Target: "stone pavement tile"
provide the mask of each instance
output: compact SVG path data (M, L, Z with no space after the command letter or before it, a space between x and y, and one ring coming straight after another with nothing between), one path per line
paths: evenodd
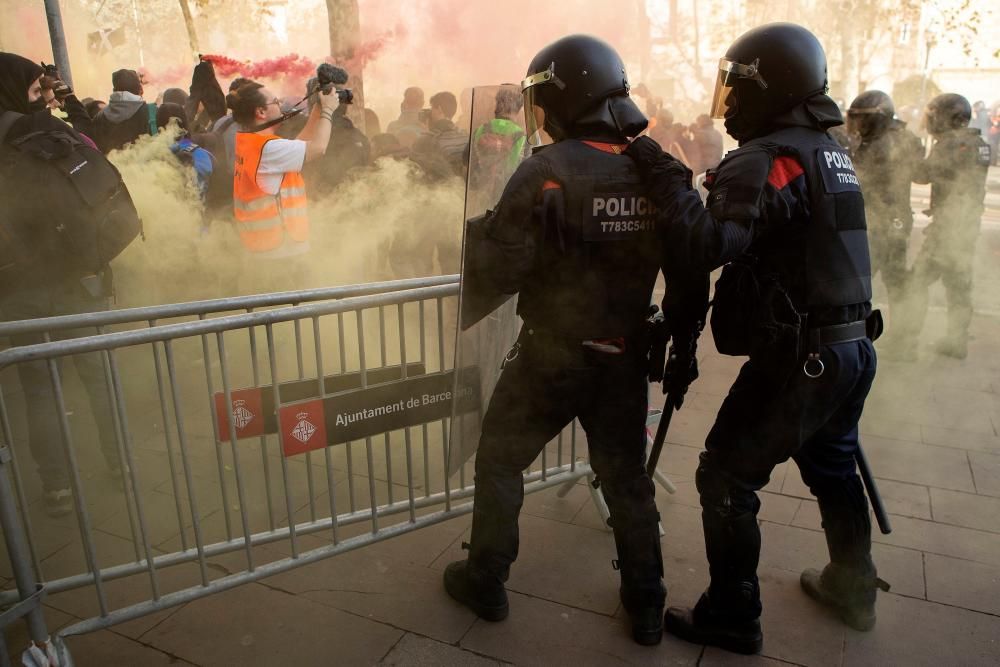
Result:
M701 448L669 444L664 446L657 468L669 476L693 478L698 465Z
M787 467L782 484L779 491L783 495L801 498L802 499L812 499L813 497L808 488L802 480L800 471L794 462L790 461L785 464Z
M762 492L758 494L761 504L761 509L758 515L758 520L788 525L792 522L802 501L800 498L787 496L773 493Z
M877 479L877 484L887 510L891 514L931 520L930 497L927 487L900 483L882 479ZM812 529L820 529L820 519L817 505L814 498L810 497L808 501L804 501L792 522L795 526Z
M824 535L821 531L762 523L762 539L761 562L767 566L799 574L806 568L822 568L830 560ZM890 581L894 593L925 598L923 565L920 552L876 543L872 548L873 558L884 578Z
M873 529L873 542L891 545L993 565L1000 566L1000 542L996 534L977 530L905 517L892 517L893 532L889 535L884 535Z
M750 656L731 653L714 647L707 647L699 663L700 667L781 667L794 664L761 655Z
M715 419L715 414L709 411L694 409L687 409L690 407L686 401L684 407L673 415L666 438L667 442L699 448L703 447L708 433Z
M477 618L472 612L450 598L445 592L440 571L410 565L372 554L368 549L358 549L294 570L267 578L265 585L329 606L451 644L457 643Z
M925 563L928 593L927 598L933 601L1000 616L1000 567L985 565L964 560L931 554L925 554Z
M282 666L289 665L303 666L339 664L350 665L366 665L375 663L388 653L404 634L400 630L257 584L248 584L190 603L141 638L144 643L200 665Z
M379 664L385 667L497 667L504 664L497 660L487 658L463 649L426 638L407 633Z
M919 423L980 433L995 434L989 415L991 410L995 408L996 397L990 393L943 388L935 388L933 400L925 406L925 411L919 419Z
M773 469L768 483L762 490L775 493L782 493L782 489L786 477L789 473L790 468L794 468L794 463L787 461L778 465ZM796 472L792 473L797 475L797 467Z
M695 392L723 397L727 395L735 379L735 374L727 372L716 371L712 370L700 374L697 380L691 385L690 389Z
M103 586L109 610L115 610L150 600L152 596L148 574L144 573L121 579L105 582ZM93 586L49 595L48 604L65 612L80 618L91 618L100 615L100 610ZM200 585L200 580L197 567L193 563L159 570L158 579L161 595ZM116 625L114 632L135 639L177 611L181 607L172 607L167 609ZM216 578L220 575L214 572ZM213 572L208 575L212 578Z
M1000 497L1000 455L994 455L981 452L969 452L968 456L975 484L975 492L985 495Z
M520 592L562 604L608 615L613 614L618 606L618 575L610 566L615 554L613 537L610 531L563 523L522 514L519 521L520 545L518 559L511 569L507 590ZM443 569L449 562L465 558L467 554L456 540L433 564L434 569ZM462 539L468 541L468 535L464 535Z
M840 621L805 595L801 590L798 573L776 570L766 565L759 570L763 613L761 619L764 636L763 656L812 667L828 665L840 667L841 661L844 629ZM809 641L803 641L803 628L809 628Z
M868 436L864 441L863 445L872 468L878 478L962 491L976 492L965 451Z
M591 502L591 495L587 483L575 483L562 498L558 497L562 487L555 487L525 496L522 508L522 513L548 519L570 523L585 503Z
M919 424L909 421L896 420L883 418L879 415L866 412L860 423L860 432L863 438L869 435L893 439L911 441L920 441L922 428Z
M953 665L995 665L1000 655L1000 618L931 602L899 596L879 596L878 623L875 629L870 633L847 632L844 655L844 665L878 666L889 665L926 666Z
M122 665L150 667L166 666L179 667L191 666L192 663L179 659L160 650L140 643L109 630L102 630L93 633L68 638L66 642L74 661L75 667L106 667L110 665Z
M711 414L717 414L724 400L725 394L711 393L703 393L696 390L693 386L691 391L689 391L684 400L684 406L699 410Z
M924 424L921 428L921 434L920 438L924 444L954 448L985 451L989 453L1000 454L1000 438L993 434L977 433L962 430L942 428Z
M471 512L450 520L404 534L394 538L373 543L365 548L366 552L391 558L398 562L425 567L438 566L442 569L447 563L435 563L441 555L470 530L472 517Z
M930 491L933 509L934 520L939 522L1000 533L1000 498L963 493L932 488Z
M702 648L665 636L660 645L652 647L639 646L633 642L624 619L597 614L512 592L510 596L511 611L508 619L500 623L476 622L460 644L464 648L519 665L592 665L596 666L640 664L696 665Z

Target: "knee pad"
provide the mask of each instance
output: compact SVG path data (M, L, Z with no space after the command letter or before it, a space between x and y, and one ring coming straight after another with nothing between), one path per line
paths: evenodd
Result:
M647 523L652 516L652 522L659 521L654 499L654 486L649 476L644 471L639 475L634 477L616 478L601 478L600 483L602 491L614 521L623 527L637 523Z
M760 507L759 500L754 492L743 488L736 484L729 475L718 468L709 456L702 454L695 478L696 487L699 492L702 509L712 511L728 518L734 518L744 514L756 515Z

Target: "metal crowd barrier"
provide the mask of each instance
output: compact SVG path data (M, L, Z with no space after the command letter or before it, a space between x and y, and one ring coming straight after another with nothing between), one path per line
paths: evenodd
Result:
M71 662L62 638L105 628L471 512L471 462L449 462L447 445L452 412L454 314L459 286L455 277L443 277L416 288L394 290L389 283L245 298L141 309L0 325L0 335L106 325L149 321L150 327L13 348L0 353L0 371L23 364L44 364L74 499L74 518L48 519L40 515L40 493L24 478L18 458L27 454L23 430L0 395L0 512L10 569L15 588L0 593L0 628L23 616L35 646L55 648L63 665ZM90 410L77 410L63 372L64 360L98 354L104 371L120 479L104 469L92 432ZM524 477L528 493L593 476L588 464L578 460L575 422L546 448ZM40 603L45 595L49 604L83 619L64 628L50 641ZM155 325L156 319L197 314L197 321ZM211 310L247 309L246 313L206 318ZM301 304L264 311L255 309L289 302ZM469 412L485 408L473 400L461 408Z

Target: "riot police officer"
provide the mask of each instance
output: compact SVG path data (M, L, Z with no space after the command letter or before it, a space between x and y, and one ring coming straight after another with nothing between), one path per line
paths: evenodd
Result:
M850 154L863 190L871 251L873 276L880 272L888 293L890 307L894 308L899 305L907 276L907 249L913 225L913 214L910 204L910 189L915 170L923 159L924 149L918 138L906 128L905 123L894 118L895 110L892 99L882 91L870 90L862 93L852 102L847 112L847 131L852 140Z
M623 153L630 139L644 130L648 122L628 96L629 85L621 58L609 45L593 37L576 35L563 38L542 49L531 63L522 86L528 136L536 142L547 136L554 142L536 151L515 170L496 207L481 220L483 240L476 250L476 266L470 266L471 251L467 251L462 283L473 274L500 294L519 293L518 312L524 323L514 347L510 352L484 418L475 467L476 479L473 519L468 558L448 565L443 578L447 592L486 620L499 621L508 615L508 603L504 585L518 550L518 516L523 500L522 474L550 440L577 417L586 432L591 463L607 501L617 549L621 599L629 615L635 642L652 645L661 641L665 590L653 484L645 470L648 348L646 317L662 258L660 230L635 163ZM707 307L707 281L691 289L691 299L674 299L669 308L676 332L695 330Z
M925 229L926 238L912 269L907 291L906 305L896 352L903 359L915 359L917 338L922 328L927 311L929 286L940 278L945 288L948 305L947 334L935 346L937 353L961 359L967 356L968 332L972 316L972 284L974 253L984 206L987 174L991 159L990 147L982 138L978 129L968 127L971 117L971 104L961 95L948 93L937 96L928 105L925 116L926 128L934 141L929 156L917 167L914 182L931 184L930 214L933 222Z
M684 639L743 653L759 652L763 642L759 618L762 611L757 569L762 538L756 517L761 505L757 495L776 465L792 457L819 505L831 561L823 570L805 570L800 581L807 594L838 612L846 624L868 631L875 622L876 569L871 557L870 523L867 500L855 466L859 418L875 375L876 358L869 332L871 281L864 203L849 155L826 131L843 123L841 112L827 93L826 55L815 36L797 24L779 23L758 27L737 38L721 60L712 111L741 146L728 154L708 183L707 209L691 186L689 171L646 139L635 141L628 151L644 168L667 235L667 246L682 250L667 261L687 262L692 271L708 271L726 265L716 286L711 323L719 352L749 356L722 405L708 436L696 473L711 583L693 608L670 607L665 615L666 630Z

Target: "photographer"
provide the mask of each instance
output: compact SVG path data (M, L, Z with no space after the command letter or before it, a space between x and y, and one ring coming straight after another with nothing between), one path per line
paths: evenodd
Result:
M243 129L236 137L236 157L234 175L234 207L235 223L245 249L255 258L279 259L300 255L309 250L309 229L305 183L301 174L304 164L325 154L330 137L334 114L340 103L337 93L318 95L319 103L314 106L305 126L296 139L282 139L276 135L277 127L291 116L281 113L279 97L259 83L249 81L230 94L226 100L235 120ZM286 270L282 275L291 278ZM298 266L296 262L285 266Z

